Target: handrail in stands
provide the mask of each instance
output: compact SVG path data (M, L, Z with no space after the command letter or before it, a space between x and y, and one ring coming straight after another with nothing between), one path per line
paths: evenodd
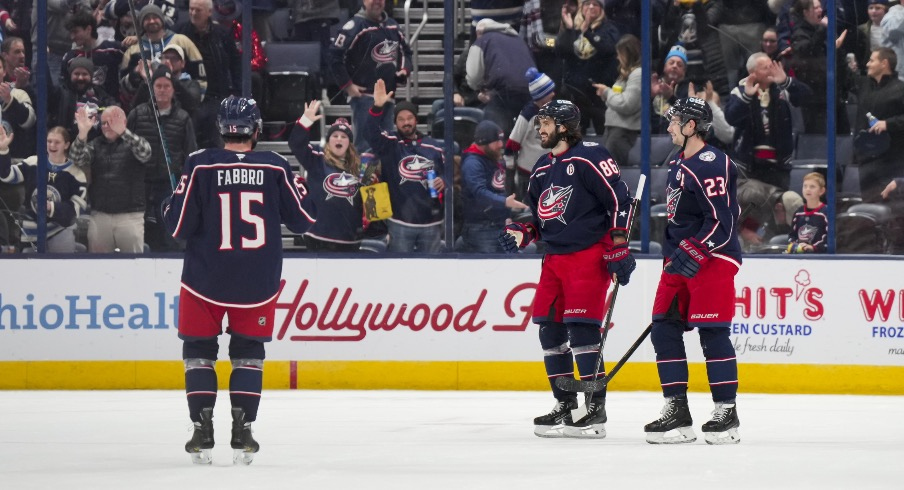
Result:
M418 38L429 19L427 0L423 1L423 12L422 19L413 35L410 32L411 25L410 18L410 12L412 0L406 0L404 7L405 25L405 35L408 43L412 50L412 73L409 74L406 80L406 99L411 101L412 95L412 84L416 93L419 89L419 82L418 78L419 68L419 50L417 44Z

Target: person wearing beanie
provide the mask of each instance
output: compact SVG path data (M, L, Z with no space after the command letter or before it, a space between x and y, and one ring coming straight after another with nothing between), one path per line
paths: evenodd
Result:
M136 105L128 115L128 127L134 132L148 141L153 149L151 161L145 175L145 194L148 211L159 212L161 202L172 193L171 178L177 178L181 173L183 164L189 155L198 149L194 128L190 115L175 100L175 89L177 82L168 66L160 65L151 74L151 85L156 102L157 118L150 101ZM161 215L155 220L146 220L144 233L145 241L154 252L179 251L180 246L165 228ZM167 155L161 142L160 129L164 133Z
M536 115L541 107L556 97L556 85L546 74L539 72L536 68L530 67L525 74L531 95L531 101L524 105L515 121L513 128L506 142L504 154L507 172L507 183L511 183L515 196L520 200L526 199L529 177L535 163L547 151L541 147L539 134L536 130Z
M50 124L62 126L75 135L78 130L75 120L75 112L78 107L88 104L100 111L105 107L116 104L115 99L106 92L102 86L94 83L95 66L90 58L78 57L67 62L67 76L64 83L57 89L52 91L48 106ZM95 125L90 134L91 139L101 134L99 125ZM3 108L4 118L8 118L6 106ZM21 135L17 134L17 139Z
M80 10L67 17L65 25L72 39L72 48L64 55L60 75L64 80L69 78L68 63L78 57L90 58L94 64L94 79L101 84L110 96L117 98L119 93L119 66L122 60L123 53L120 43L110 40L98 42L97 23L92 13L87 10Z
M310 143L310 128L324 116L319 113L321 102L315 99L305 105L305 111L297 121L289 137L289 146L294 156L306 173L309 191L317 210L317 221L303 236L307 250L314 252L358 252L360 248L363 226L363 201L360 188L375 182L374 174L375 166L365 167L354 143L354 131L352 125L344 118L337 119L326 131L326 142L323 149Z
M675 101L688 96L689 82L686 78L687 68L687 54L684 46L676 45L671 47L665 58L661 75L654 73L651 85L651 95L653 99L651 114L652 120L651 129L654 134L667 134L667 123L663 116Z
M444 154L440 143L417 132L417 120L413 112L414 106L399 102L401 108L396 111L395 131L381 131L381 123L389 119L387 107L393 94L382 80L377 80L373 88L373 105L360 131L371 145L374 154L379 158L382 180L387 183L393 214L386 223L390 239L387 250L391 252L422 253L438 253L440 249L443 232L442 194L446 188ZM447 237L447 244L451 245L451 237Z
M511 210L522 210L528 207L517 201L514 192L506 197L505 180L505 169L502 156L505 136L501 128L494 121L484 120L479 123L475 130L473 144L463 152L461 167L461 188L463 220L460 244L456 242L456 251L470 253L502 253L503 249L497 239L499 231L511 216Z
M202 97L207 88L207 76L203 58L198 48L189 38L182 34L174 33L167 28L166 18L160 7L154 4L147 4L139 11L138 21L140 37L137 43L129 46L124 53L120 67L120 89L126 93L120 97L131 104L148 71L152 71L161 61L165 48L171 45L177 45L181 48L184 65L184 69L201 87ZM146 69L142 64L142 49L146 54L147 60L152 66Z

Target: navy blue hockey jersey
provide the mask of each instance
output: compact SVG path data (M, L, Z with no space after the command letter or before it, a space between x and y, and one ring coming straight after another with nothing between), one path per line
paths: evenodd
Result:
M358 175L352 175L328 164L324 157L323 149L310 144L310 130L298 121L289 138L289 145L293 154L305 171L311 197L317 204L317 221L309 231L309 235L320 240L338 243L351 244L361 242L357 235L362 226L363 205L359 190L362 185Z
M396 72L412 73L412 51L406 41L398 23L384 13L381 22L374 22L366 17L362 9L343 25L328 53L328 63L338 85L342 90L351 83L364 87L363 93L371 93L375 83L380 79L384 80L387 92L396 90Z
M674 160L669 163L669 173L667 183L667 223L663 248L663 257L670 257L682 239L693 237L706 246L710 252L717 256L729 257L741 263L741 248L738 238L740 207L736 198L736 188L737 170L735 164L721 151L708 144L694 155L687 157L682 153Z
M614 229L627 230L633 210L631 203L629 184L621 180L618 165L606 149L594 142L581 142L559 155L549 153L540 158L534 167L530 178L528 192L528 204L533 212L534 224L539 232L539 239L546 243L548 253L563 254L582 250L600 241L606 233Z
M825 253L827 249L828 221L827 216L827 205L822 203L817 208L811 209L805 205L796 210L792 223L792 229L789 235L789 242L794 243L806 243L814 247L814 252L819 253Z
M229 306L250 307L262 304L275 297L278 291L282 265L281 222L296 233L305 233L314 222L315 210L300 179L292 172L286 159L273 152L236 152L219 149L208 149L192 153L186 162L181 179L173 195L172 203L164 212L165 223L175 238L187 240L181 284L194 294L216 304Z

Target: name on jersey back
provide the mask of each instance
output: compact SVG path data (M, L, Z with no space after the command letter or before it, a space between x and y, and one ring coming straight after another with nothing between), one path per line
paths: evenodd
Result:
M257 185L264 185L264 170L241 168L232 168L234 169L217 170L217 186L244 184Z

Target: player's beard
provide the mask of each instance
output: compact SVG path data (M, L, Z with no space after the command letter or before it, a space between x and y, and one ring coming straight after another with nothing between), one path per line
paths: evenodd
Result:
M548 149L552 149L556 147L562 138L561 132L560 134L556 128L554 133L548 137L545 143L541 138L541 147Z

